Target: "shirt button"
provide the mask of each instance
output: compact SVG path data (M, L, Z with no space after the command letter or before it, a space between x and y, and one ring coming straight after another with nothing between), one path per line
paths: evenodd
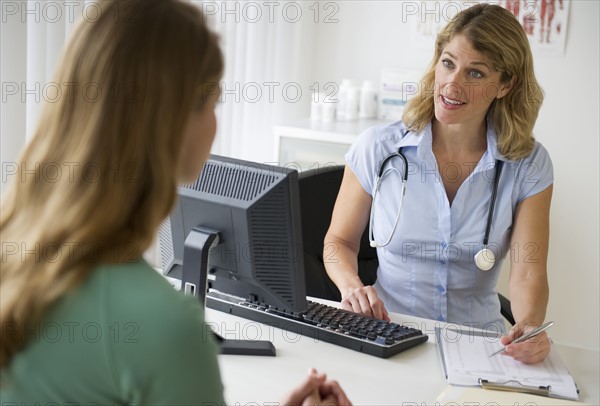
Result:
M442 260L440 260L440 264L443 265L447 264L446 263L446 261Z
M439 321L445 321L444 316L440 315L439 315L437 319Z
M438 288L438 292L443 294L444 292L445 294L445 290L444 287L440 285L441 286L436 287Z
M446 248L447 247L447 243L446 242L442 242L441 246L442 248Z

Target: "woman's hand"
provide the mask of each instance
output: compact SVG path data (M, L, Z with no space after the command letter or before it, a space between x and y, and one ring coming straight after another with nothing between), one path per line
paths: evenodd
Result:
M529 324L523 327L518 323L512 327L508 335L501 338L501 343L507 347L502 354L512 356L513 358L526 364L533 364L541 362L546 358L550 351L551 347L551 342L546 332L542 332L520 343L510 344L513 341L519 337L528 333L533 330L536 326Z
M327 380L325 374L319 374L315 369L311 369L307 378L297 387L288 394L282 402L283 405L288 406L341 406L351 406L351 403L344 392L336 381Z
M379 298L375 288L371 286L364 286L356 288L349 288L343 291L341 304L343 309L368 316L387 321L390 321L388 313L384 306L383 302Z

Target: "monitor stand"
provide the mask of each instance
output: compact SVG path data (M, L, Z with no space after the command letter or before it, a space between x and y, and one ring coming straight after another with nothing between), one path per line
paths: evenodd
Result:
M201 227L195 227L186 238L184 248L182 277L181 282L182 293L196 296L204 308L205 306L207 286L208 264L209 250L214 246L218 245L219 241L219 235L217 231ZM276 354L274 345L269 341L240 340L232 339L226 339L213 332L220 347L220 354L245 355L256 355L275 356Z

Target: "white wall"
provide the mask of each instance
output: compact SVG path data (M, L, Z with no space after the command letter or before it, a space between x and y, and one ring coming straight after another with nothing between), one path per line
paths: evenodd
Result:
M573 0L571 4L566 50L563 56L553 57L534 54L538 79L545 91L546 98L535 129L536 137L548 150L553 160L555 173L554 195L551 214L551 237L549 263L550 302L546 319L557 322L551 333L556 342L598 350L600 346L599 259L599 134L599 29L600 1ZM316 80L320 82L338 81L343 78L379 80L381 68L392 66L422 70L428 65L433 49L418 49L410 44L409 25L402 23L403 2L357 1L353 2L337 2L340 8L336 15L339 23L318 25L318 41L316 47ZM506 294L507 268L500 283L500 290Z

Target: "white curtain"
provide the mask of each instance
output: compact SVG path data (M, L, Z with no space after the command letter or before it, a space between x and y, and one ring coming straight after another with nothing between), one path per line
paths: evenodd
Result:
M264 162L274 162L275 158L272 125L309 115L313 52L315 36L313 11L309 9L313 2L262 2L228 1L222 2L204 1L197 3L204 11L212 28L220 34L226 67L222 83L222 104L218 110L218 133L213 149L213 153Z
M0 6L1 18L0 41L0 81L2 85L2 103L0 109L0 159L2 171L2 178L0 186L3 190L9 177L9 172L26 142L35 130L42 106L45 101L57 99L57 85L52 82L55 67L66 39L78 18L84 16L95 17L95 11L91 0L68 1L16 0L18 1L1 1Z
M66 7L64 2L53 2L33 0L28 0L26 6L27 44L26 42L27 89L36 91L36 98L27 98L26 109L26 134L29 138L35 130L38 119L44 100L52 100L57 96L56 87L61 85L52 82L55 68L67 38L78 18L84 15L92 17L97 13L93 7L88 6L92 1L85 1L69 2Z

